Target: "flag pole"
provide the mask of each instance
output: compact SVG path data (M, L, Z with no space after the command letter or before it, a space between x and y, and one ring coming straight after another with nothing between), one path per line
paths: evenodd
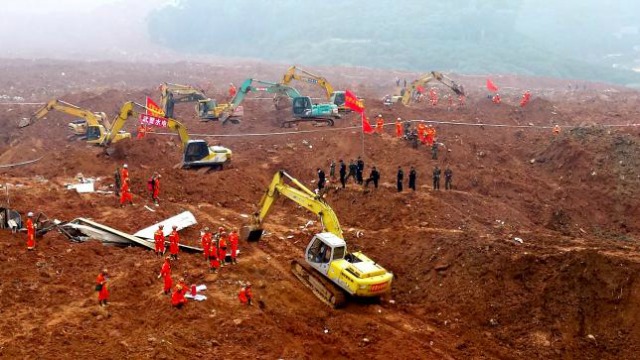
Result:
M364 116L365 118L364 112L362 112L361 127L361 154L364 158L365 155L364 138Z

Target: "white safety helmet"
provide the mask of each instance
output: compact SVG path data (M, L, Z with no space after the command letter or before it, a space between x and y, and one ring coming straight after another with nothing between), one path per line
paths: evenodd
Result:
M398 116L397 121L401 121L401 118L399 117Z
M33 217L34 216L33 212L28 212L27 216L29 217Z
M123 165L124 168L128 168L128 165L126 164Z

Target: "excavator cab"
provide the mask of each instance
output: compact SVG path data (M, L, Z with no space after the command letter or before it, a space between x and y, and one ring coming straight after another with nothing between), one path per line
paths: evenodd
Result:
M86 138L88 142L95 143L99 142L103 139L104 135L104 129L103 127L94 125L95 126L88 126L86 132Z
M200 100L198 101L196 110L198 114L198 116L202 119L212 119L216 118L214 112L216 111L214 111L216 107L216 103L213 99L209 99L207 100Z
M209 147L207 143L203 140L190 140L186 145L184 153L183 164L187 165L193 162L199 161L203 159L209 155Z
M293 113L295 117L308 117L312 115L312 103L310 97L297 97L292 100Z
M346 101L345 96L345 92L343 91L336 91L331 95L330 102L334 104L339 107L344 106Z

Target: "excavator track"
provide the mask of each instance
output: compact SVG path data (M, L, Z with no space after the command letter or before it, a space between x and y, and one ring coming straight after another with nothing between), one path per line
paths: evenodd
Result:
M339 308L345 305L346 301L346 297L343 290L320 274L317 271L307 264L293 260L291 263L291 271L304 285L311 289L314 294L327 305L333 308Z
M333 119L325 118L299 118L301 119L296 119L284 121L282 122L281 127L285 128L289 128L296 124L303 122L311 122L324 124L328 126L334 126L334 121Z

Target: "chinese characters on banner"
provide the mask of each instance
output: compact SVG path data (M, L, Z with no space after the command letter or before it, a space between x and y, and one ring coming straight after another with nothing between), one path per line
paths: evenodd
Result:
M161 127L167 127L168 119L145 114L139 114L139 120L141 124L154 126Z

